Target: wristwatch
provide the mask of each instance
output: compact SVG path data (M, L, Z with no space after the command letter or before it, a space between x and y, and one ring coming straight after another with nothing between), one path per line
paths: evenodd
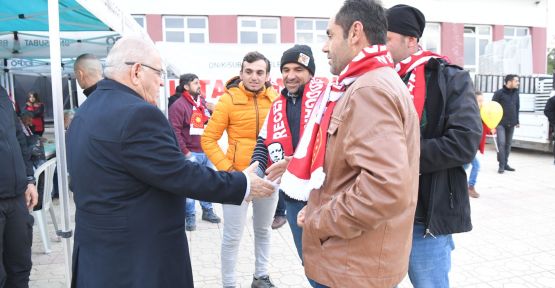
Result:
M27 176L28 185L29 184L37 185L36 184L36 180L34 176Z

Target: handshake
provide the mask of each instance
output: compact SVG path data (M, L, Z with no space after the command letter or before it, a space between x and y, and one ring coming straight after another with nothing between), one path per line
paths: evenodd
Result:
M246 174L248 174L250 181L250 192L248 196L245 201L249 202L256 198L270 197L274 192L277 192L279 188L279 184L281 177L285 170L291 158L292 157L286 157L286 158L274 164L266 170L267 175L264 178L264 174L261 169L258 168L258 162L255 162L243 171Z

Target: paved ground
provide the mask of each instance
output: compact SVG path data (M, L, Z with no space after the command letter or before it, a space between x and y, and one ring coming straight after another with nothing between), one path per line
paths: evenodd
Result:
M555 166L551 155L520 150L514 150L510 157L510 164L518 170L498 175L494 151L488 150L482 159L482 168L476 189L483 197L471 200L474 231L455 236L456 249L453 254L453 265L451 275L451 287L555 287ZM223 226L204 222L197 222L197 231L187 233L191 252L196 287L221 287L220 276L220 246ZM303 269L297 256L289 228L287 225L273 233L271 276L278 287L309 287L303 273ZM52 241L53 251L50 255L44 255L41 240L35 228L33 255L34 264L31 276L31 287L65 287L64 279L62 243ZM254 267L252 222L251 220L242 241L238 267L240 287L250 287ZM413 287L406 278L399 287L403 288ZM215 204L217 212L221 216L221 206ZM53 231L50 238L54 239Z

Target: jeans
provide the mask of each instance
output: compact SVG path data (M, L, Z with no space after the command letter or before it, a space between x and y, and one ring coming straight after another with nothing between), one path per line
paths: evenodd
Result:
M410 254L409 263L409 269L408 274L411 282L415 288L449 288L449 280L448 276L451 266L451 252L454 248L454 243L451 234L445 235L425 235L425 226L418 223L414 225L412 249Z
M478 174L480 170L480 162L477 154L474 158L470 164L472 167L470 173L468 184L469 187L474 187L476 184ZM464 167L465 171L468 168L469 164L465 164Z
M0 287L28 287L30 274L32 266L31 257L31 249L33 233L32 230L34 220L27 209L24 196L21 195L16 197L0 200Z
M224 287L236 285L236 275L235 270L239 251L239 247L247 218L247 214L249 203L244 201L240 206L227 204L223 204L223 216L224 220L223 237L221 249L221 263L222 283ZM254 239L255 271L254 275L256 278L269 274L269 264L272 230L271 226L279 197L278 193L274 193L271 197L265 198L253 199L252 203L253 211L253 223Z
M511 147L515 126L506 126L500 125L496 127L497 139L497 143L499 152L497 154L497 160L499 163L499 168L505 168L508 164L508 158L510 153Z
M211 168L213 169L213 165L208 159L204 153L200 152L191 152L194 158L190 161L192 161ZM185 216L188 217L195 216L196 213L195 208L195 199L185 198ZM211 210L212 208L212 203L203 201L199 201L201 206L203 210Z
M279 197L278 202L274 216L286 216L286 208L284 192L281 189L279 192Z
M284 197L285 199L285 205L287 213L286 214L287 220L291 230L293 236L295 247L296 245L297 252L301 260L303 259L302 254L302 228L297 225L297 216L299 212L306 204L305 202L299 201Z

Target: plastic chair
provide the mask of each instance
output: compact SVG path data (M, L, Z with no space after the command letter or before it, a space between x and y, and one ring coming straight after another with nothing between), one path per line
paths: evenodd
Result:
M53 179L54 173L56 166L56 158L52 158L37 168L34 175L37 182L37 188L40 184L39 181L42 181L43 185L43 191L42 208L39 210L33 211L33 215L35 219L40 231L40 235L42 240L45 254L49 254L51 251L50 247L50 243L48 235L47 223L45 220L44 212L45 210L49 211L54 226L56 231L58 231L58 227L53 207L52 206L52 198L51 194L53 189ZM40 177L42 173L44 175L42 179Z

